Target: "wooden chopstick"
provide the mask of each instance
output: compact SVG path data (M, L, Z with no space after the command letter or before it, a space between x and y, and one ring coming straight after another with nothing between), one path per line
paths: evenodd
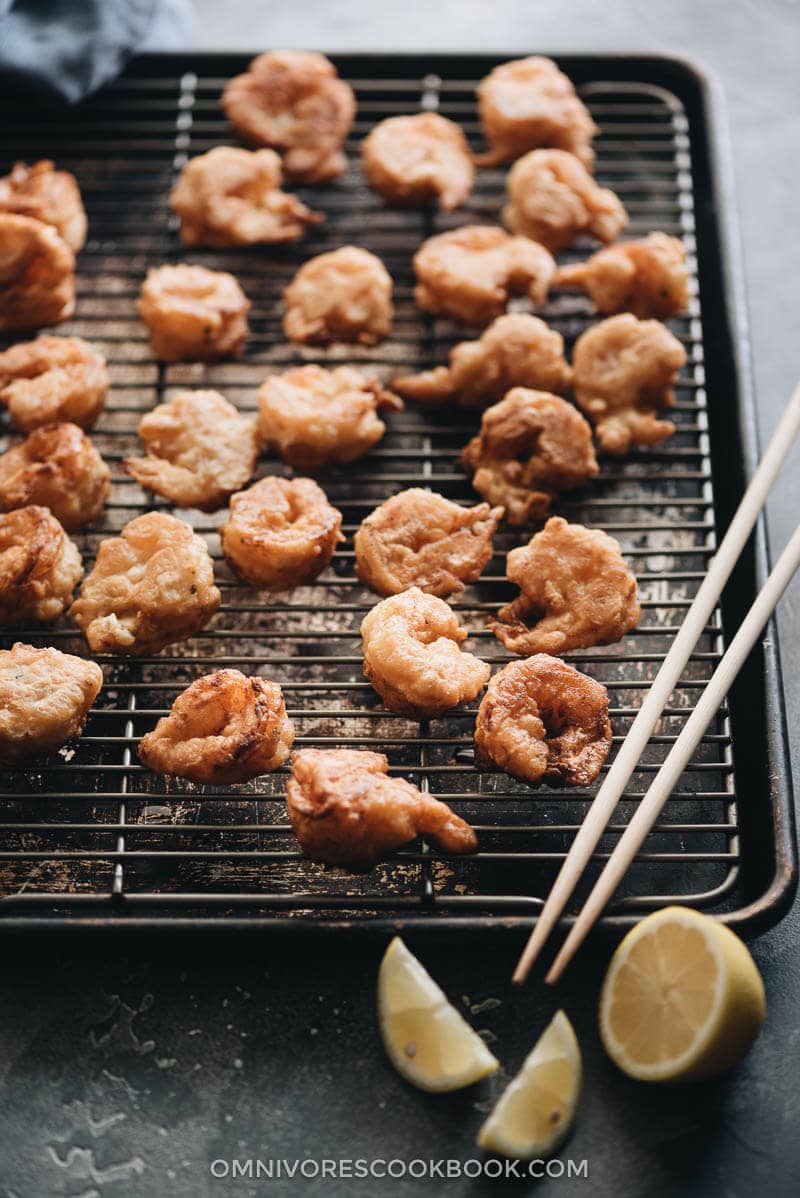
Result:
M767 496L800 429L800 387L798 383L777 427L714 557L710 560L709 569L605 779L593 801L564 861L513 974L513 982L523 982L562 913L607 826L627 783L638 764L647 742L699 639L764 505Z

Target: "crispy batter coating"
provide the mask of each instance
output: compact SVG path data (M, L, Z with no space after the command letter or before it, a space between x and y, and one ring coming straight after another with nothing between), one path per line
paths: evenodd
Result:
M596 779L609 752L612 736L608 713L609 703L606 687L555 657L540 653L526 659L511 662L492 678L479 708L475 731L475 757L477 769L490 769L496 766L520 780L531 783L547 780L570 786L588 786Z
M490 667L472 655L461 651L460 646L469 634L459 624L457 616L443 599L425 593L416 586L383 600L365 616L361 626L365 676L380 696L388 709L417 719L432 718L461 703L475 698L483 688L490 674Z
M456 123L432 111L412 115L387 118L376 125L362 143L362 166L369 185L389 202L401 206L417 206L438 198L440 210L449 212L460 206L468 196L473 186L475 171L473 160L464 134Z
M480 433L468 443L462 454L463 467L473 475L472 485L488 502L503 505L508 524L521 525L545 515L555 493L579 487L599 473L589 424L573 406L557 396L516 386L499 402L483 412Z
M223 669L197 679L176 698L168 715L160 719L154 729L142 737L137 753L143 765L162 774L181 777L200 784L229 785L247 782L258 775L275 770L287 760L294 738L294 728L287 716L281 689L278 684L258 677L249 677L234 669Z
M0 213L0 330L26 330L56 324L70 318L75 311L75 260L73 252L53 227L31 217Z
M674 403L672 386L686 359L686 352L680 342L665 326L654 320L638 320L634 315L627 313L611 317L590 328L578 338L573 351L573 378L576 403L594 419L596 436L602 448L610 453L624 454L634 445L656 445L675 431L674 423L657 419L656 412Z
M518 654L561 653L567 650L614 643L637 626L641 615L636 580L624 561L619 543L604 532L569 523L560 517L552 517L528 544L511 550L507 559L507 577L521 589L520 597L500 608L496 619L489 620L489 627L507 649Z
M503 508L490 508L486 502L467 509L436 493L419 488L412 488L392 496L365 518L355 536L356 572L363 582L382 595L394 595L413 587L441 597L461 592L467 584L477 580L492 555L492 538L503 513Z
M389 336L393 320L392 279L381 260L368 251L354 246L345 246L333 251L312 257L301 266L284 292L285 312L283 325L285 334L290 340L302 343L325 344L338 341L371 345Z
M32 341L15 345L0 354L0 403L4 404L14 425L27 432L46 424L68 421L86 429L92 428L104 407L109 386L109 378L104 357L87 342L80 338L43 335Z
M231 495L245 485L253 474L258 454L258 440L254 421L245 417L215 390L181 391L168 402L158 406L142 418L138 431L147 451L147 457L124 459L123 467L140 485L156 492L180 507L190 507L212 512L226 503Z
M240 355L249 332L247 314L251 305L235 277L227 272L209 270L197 265L177 264L150 269L142 286L138 307L142 319L150 331L152 354L163 361L197 360L211 361Z
M556 268L553 258L543 246L524 237L514 237L498 227L470 225L433 236L424 242L414 256L413 264L417 279L414 295L417 305L424 310L470 324L485 324L503 313L512 294L527 294L535 306L544 303Z
M272 147L281 153L287 178L307 183L321 183L337 177L346 169L346 161L342 148L355 116L356 104L352 88L339 77L332 63L320 53L283 50L258 55L250 64L247 72L232 79L225 88L221 101L225 114L243 138L253 144Z
M0 178L0 212L20 215L36 219L54 228L73 252L78 253L86 242L87 220L77 181L71 173L54 169L53 161L41 160L30 167L21 161L16 163L9 174Z
M544 245L554 253L570 245L581 233L587 233L606 243L614 241L628 222L627 212L614 192L598 185L582 163L574 154L558 149L540 149L531 151L516 162L509 173L507 181L508 202L502 213L504 223L512 232L532 238Z
M118 535L100 542L94 567L85 580L68 614L83 631L92 652L139 656L154 653L168 645L188 638L204 627L220 605L221 595L214 583L213 563L205 543L185 522L165 513L151 512L133 518Z
M53 752L80 734L88 712L103 683L102 671L96 663L63 653L51 647L37 648L18 642L9 650L0 650L0 764L14 766L46 753Z
M685 247L679 239L657 232L643 239L625 242L600 250L585 261L562 267L556 272L555 285L579 289L588 293L599 313L608 314L628 311L641 318L667 319L685 310L690 300L689 281Z
M70 423L45 425L35 430L22 442L0 456L0 509L7 511L31 505L46 506L67 531L78 529L100 518L110 490L110 471L91 441L77 425Z
M306 478L287 479L269 476L233 496L230 502L230 519L221 530L222 549L232 570L249 585L272 591L282 591L311 582L329 566L338 541L344 540L341 532L342 514L329 503L325 494L313 480Z
M32 505L0 515L0 625L16 625L28 622L50 623L58 619L71 602L73 591L83 572L80 553L56 518L44 507Z
M366 751L305 749L292 754L292 777L287 786L287 806L292 827L304 853L314 861L362 873L420 834L444 853L458 854L475 852L478 841L473 829L444 803L401 778L388 776L388 759L382 754Z
M293 368L281 375L268 375L258 392L258 429L262 444L296 469L309 470L331 464L349 463L363 456L383 437L387 427L378 415L378 411L402 409L402 401L390 391L384 389L378 380L350 367L340 367L330 370L314 365Z

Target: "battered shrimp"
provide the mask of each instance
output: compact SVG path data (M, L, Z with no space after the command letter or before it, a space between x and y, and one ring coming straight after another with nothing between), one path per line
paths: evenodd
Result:
M80 553L59 522L46 508L33 505L17 509L0 516L0 625L18 625L28 622L51 623L58 619L71 602L73 591L83 572Z
M68 421L86 429L92 428L104 407L109 386L109 378L104 357L82 338L44 335L31 342L17 344L0 354L0 402L6 406L13 425L27 432L49 423Z
M618 542L600 530L593 530L553 516L527 545L511 550L507 559L507 577L522 589L520 597L500 608L496 619L489 620L489 627L505 647L516 654L561 653L567 650L614 643L638 625L641 613L638 600L636 579L625 563Z
M362 166L369 185L389 202L402 206L417 206L437 197L441 211L449 212L460 206L468 196L473 186L475 172L473 160L464 134L456 123L432 111L388 118L376 125L362 143Z
M218 391L182 391L168 402L158 406L142 418L138 431L148 453L145 458L125 458L122 466L140 485L156 492L180 507L190 507L212 512L226 503L230 496L248 482L254 470L258 454L258 440L254 421L243 417Z
M31 217L0 213L0 330L25 330L59 323L70 318L75 310L75 260L73 252L53 227Z
M16 214L36 219L54 228L73 252L78 253L84 246L87 232L87 220L76 179L71 173L54 169L53 161L41 160L32 166L17 161L9 175L0 178L0 212Z
M596 779L609 752L612 736L608 713L609 703L606 687L555 657L541 653L523 660L513 661L492 678L479 708L475 731L475 758L477 768L487 770L496 766L520 780L531 783L548 780L564 785L586 787Z
M366 250L353 246L344 246L334 251L311 258L301 266L284 292L285 312L283 325L286 336L295 342L321 344L338 341L372 345L389 335L393 319L392 280L381 260Z
M503 508L491 508L486 503L466 508L435 493L419 488L411 488L393 496L378 507L363 521L355 536L356 572L363 582L382 595L394 595L413 587L441 597L462 591L466 584L476 581L492 555L492 538L503 512Z
M332 63L320 53L283 50L262 54L251 62L247 72L232 79L223 92L221 103L226 115L241 136L250 143L272 147L282 153L284 171L290 179L307 183L321 183L340 176L347 166L342 147L355 116L356 104L352 88L339 78Z
M67 531L78 529L98 519L102 513L110 490L110 473L108 467L84 432L75 424L64 423L44 426L34 431L20 444L0 455L0 509L7 511L31 505L46 506Z
M68 614L82 630L92 652L139 656L154 653L175 642L187 639L206 625L221 603L220 593L214 583L213 564L205 543L185 522L164 513L152 512L136 517L123 527L121 534L100 542L95 565L84 581Z
M37 648L18 642L9 650L0 650L0 765L15 766L41 755L53 752L79 736L89 710L103 684L102 671L96 663L63 653L51 647Z
M209 270L200 266L179 264L150 269L143 284L138 307L142 319L150 331L152 354L165 361L193 360L210 361L239 355L249 333L247 314L251 305L236 279L230 273Z
M480 433L469 442L462 454L463 467L473 475L472 485L488 502L503 505L508 524L521 525L545 515L555 494L579 487L599 473L589 424L573 406L557 396L516 386L502 400L483 412Z
M685 311L690 299L689 282L685 247L679 239L660 233L651 233L648 237L611 246L597 252L586 261L562 267L556 272L555 285L587 291L598 313L609 314L628 311L641 318L651 317L666 319Z
M197 679L177 697L168 715L159 720L154 730L142 737L137 753L143 765L162 774L181 777L200 784L229 785L246 782L260 774L275 770L287 760L294 738L294 728L287 716L281 689L278 684L258 677L248 677L234 669L223 669Z
M382 859L420 835L442 852L453 854L474 853L478 842L473 829L444 803L401 778L388 776L388 759L382 754L362 751L305 749L292 754L292 777L287 786L287 807L293 830L304 853L314 861L364 873Z
M470 324L485 324L503 313L511 295L527 294L535 306L544 303L556 266L551 254L541 245L524 237L513 237L498 227L473 225L459 228L434 236L425 241L415 254L413 264L417 279L414 297L418 306L424 310Z
M330 464L351 462L363 456L383 437L387 427L377 414L380 410L400 410L403 402L390 391L383 388L378 380L350 367L339 367L329 371L313 364L292 369L281 375L268 375L258 392L258 431L264 446L297 469L309 470Z
M470 654L462 652L460 646L469 634L459 624L457 616L444 600L425 593L416 586L381 601L365 617L361 626L365 676L380 696L388 709L416 719L434 718L460 703L474 699L484 687L490 675L490 666Z
M282 175L280 157L271 149L254 151L228 146L220 146L188 161L170 195L170 206L180 219L180 231L184 244L217 247L281 243L300 239L309 227L322 221L324 217L308 208L295 196L280 190Z
M587 233L606 243L614 241L628 222L627 212L614 192L598 185L582 163L574 154L558 149L530 151L514 164L507 178L508 202L502 214L504 224L514 233L533 238L554 253L570 245L581 233Z
M672 387L679 371L686 361L686 353L680 342L665 326L654 320L639 321L634 315L626 313L609 318L590 328L577 339L573 355L575 401L594 419L597 438L603 449L613 454L624 454L634 445L656 445L675 431L674 423L657 419L656 412L674 403Z
M220 530L223 552L233 571L249 585L272 591L282 591L313 581L330 563L337 543L344 539L341 534L342 514L329 503L325 494L312 479L267 477L231 497L229 522Z

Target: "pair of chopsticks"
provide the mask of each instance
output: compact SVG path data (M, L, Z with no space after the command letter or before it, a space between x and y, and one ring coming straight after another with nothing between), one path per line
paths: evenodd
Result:
M628 782L739 557L800 428L800 388L798 384L758 466L681 627L629 731L574 840L514 972L513 982L523 982L567 904L608 824ZM659 815L707 727L722 702L793 575L800 566L800 525L793 535L717 667L698 702L611 855L545 978L549 984L557 981L608 902Z

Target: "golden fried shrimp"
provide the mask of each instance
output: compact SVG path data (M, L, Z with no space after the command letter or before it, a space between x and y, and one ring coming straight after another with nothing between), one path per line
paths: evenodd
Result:
M459 647L469 634L459 624L457 616L443 599L425 593L416 586L381 601L364 618L361 629L365 676L390 710L417 719L434 718L460 703L474 699L484 687L490 675L490 666Z
M181 391L169 401L156 407L142 418L138 431L147 451L147 457L125 459L122 466L140 485L163 496L178 506L213 511L226 503L231 495L247 484L254 470L259 450L255 422L245 417L215 390Z
M74 589L83 572L80 553L57 519L44 507L31 505L0 515L0 625L18 625L28 622L51 623L58 619L71 602Z
M37 648L18 642L9 650L0 650L0 765L15 766L41 755L53 752L79 736L90 708L103 684L102 671L97 664L49 647Z
M248 585L272 591L282 591L311 582L329 566L338 542L344 539L341 533L342 514L329 503L325 494L313 480L305 478L287 479L269 476L231 497L229 522L220 530L223 552L232 570Z
M251 305L235 277L227 272L209 270L197 265L177 264L150 269L142 286L138 307L142 319L150 331L152 354L163 361L193 360L210 361L240 355L249 332L247 314Z
M68 614L83 631L92 652L139 656L157 652L168 645L188 638L204 627L219 607L222 598L214 582L213 563L205 543L185 522L165 513L151 512L133 518L118 535L100 542L94 567L85 580Z
M292 777L287 786L287 807L293 830L304 853L313 861L362 873L403 845L421 835L443 853L459 854L475 852L478 841L472 828L441 801L401 778L388 776L388 759L382 754L367 751L303 749L292 754Z
M438 198L440 210L449 212L460 206L468 196L473 186L475 172L473 160L464 134L456 123L432 111L388 118L376 125L362 143L362 167L369 185L389 202L401 206L417 206Z
M262 444L296 469L309 470L335 463L349 463L363 456L383 437L387 427L377 414L382 410L400 410L403 402L390 391L384 389L378 380L350 367L340 367L330 370L314 365L293 368L281 375L268 375L258 392L258 429Z
M541 245L524 237L513 237L504 230L493 226L470 225L433 236L424 242L414 255L413 264L417 279L414 297L418 306L426 311L470 324L485 324L503 313L512 294L527 294L535 306L544 303L556 266L551 254Z
M686 353L681 343L665 326L654 320L638 320L634 315L627 313L609 318L590 328L578 338L573 351L573 379L576 403L595 421L595 431L601 447L609 453L624 454L634 445L656 445L675 431L674 423L657 419L656 412L674 403L672 387L679 371L686 361Z
M17 161L9 175L0 178L0 212L20 215L36 219L54 228L73 252L78 253L86 242L87 220L76 178L70 172L54 169L53 161L41 160L31 166Z
M561 653L569 650L613 643L637 626L641 615L636 580L624 561L619 543L604 532L569 523L560 517L552 517L528 544L509 551L506 576L522 590L518 598L500 608L496 618L489 621L489 627L506 648L518 654Z
M20 444L0 455L0 510L7 511L31 505L46 506L66 530L76 530L100 518L110 490L110 471L91 441L77 425L70 423L44 425L35 430Z
M589 424L571 404L555 395L516 386L499 402L483 412L480 433L469 442L462 453L462 465L472 476L472 485L488 502L503 505L508 524L521 525L545 515L555 494L579 487L599 473Z
M552 60L538 55L501 64L482 80L477 90L480 122L490 151L477 159L479 165L494 165L509 161L537 148L558 148L572 153L590 170L595 162L592 141L598 129L567 76L561 72Z
M53 227L31 217L0 213L0 330L25 330L56 324L71 318L75 309L75 260L73 252Z
M609 703L606 687L555 657L540 653L525 659L511 662L492 678L478 710L475 731L475 759L477 768L487 770L497 767L516 778L531 783L548 780L564 785L586 787L596 779L609 752L612 736L608 715Z
M598 313L611 314L627 311L638 317L665 319L685 311L690 299L689 282L685 247L679 239L657 232L643 239L623 242L599 251L585 261L558 268L553 285L583 290L589 295Z
M109 386L109 378L104 357L86 341L78 337L62 337L43 335L30 342L17 344L0 354L0 403L6 406L12 423L26 433L46 424L68 421L88 430L93 426L104 408Z
M627 212L615 192L599 186L583 164L574 154L558 149L540 149L532 151L516 161L507 178L508 202L502 213L503 224L514 233L533 238L554 253L570 245L581 233L588 233L605 243L614 241L628 222Z
M312 257L301 266L284 292L285 312L283 325L286 336L294 342L320 344L339 341L372 345L389 335L393 321L392 279L381 260L366 250L353 246L345 246L333 251Z
M294 728L287 716L281 689L278 684L258 677L249 677L234 669L223 669L197 679L176 698L168 715L160 719L154 729L142 737L138 751L140 761L149 768L162 774L184 778L197 783L215 785L229 785L247 782L258 775L273 771L287 760L294 738Z
M225 88L221 101L224 112L239 134L250 143L273 148L281 152L286 177L298 182L322 183L341 175L347 166L342 147L355 117L356 105L353 89L339 77L332 63L320 53L283 50L258 55L250 64L247 72L232 79Z
M490 508L486 502L467 509L435 493L419 488L412 488L392 496L365 518L355 536L356 571L360 580L383 596L394 595L413 587L441 597L462 591L466 584L476 581L492 555L492 538L502 514L503 508Z

